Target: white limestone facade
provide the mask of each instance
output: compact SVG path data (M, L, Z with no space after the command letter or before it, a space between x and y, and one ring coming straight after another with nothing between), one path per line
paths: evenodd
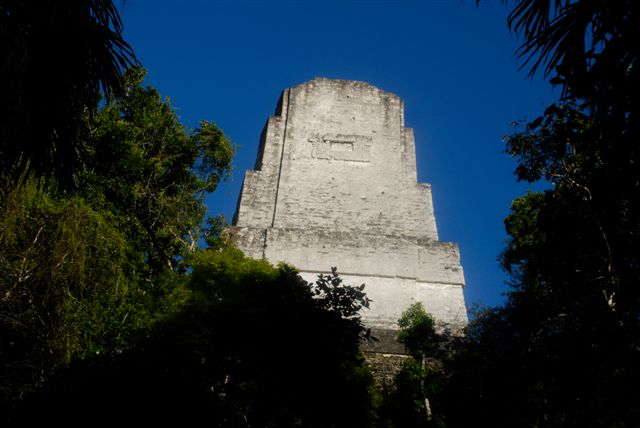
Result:
M429 184L417 182L415 146L412 128L404 128L404 105L399 97L363 82L319 78L284 90L273 117L269 118L262 135L255 170L246 172L234 220L236 245L253 258L265 258L274 263L283 261L295 266L306 280L314 282L318 273L328 273L334 265L347 284L358 285L364 282L367 295L372 299L371 308L362 314L366 324L382 334L397 329L397 320L410 304L421 301L442 327L456 330L468 323L463 294L464 278L457 244L439 241Z

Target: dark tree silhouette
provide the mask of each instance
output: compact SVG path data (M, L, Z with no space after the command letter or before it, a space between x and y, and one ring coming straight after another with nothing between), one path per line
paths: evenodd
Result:
M122 91L122 73L129 66L137 64L133 51L122 36L122 23L113 0L69 1L49 1L31 0L21 1L1 0L0 8L0 195L4 194L30 173L41 179L54 179L61 188L72 187L74 174L82 165L84 151L82 142L86 131L84 117L96 111L102 93L109 97Z
M634 84L639 78L637 62L640 54L640 46L636 41L640 35L640 8L635 0L591 0L587 1L551 0L520 0L509 15L508 22L511 29L525 39L517 54L524 59L523 67L530 66L530 76L544 66L544 75L552 78L550 82L562 85L564 97L585 99L594 113L608 115L615 113L622 114L631 108L632 98L637 98L637 90Z
M640 395L636 386L640 380L640 287L640 153L637 137L638 38L640 27L637 2L621 0L596 0L560 1L523 0L517 3L508 21L511 28L525 38L518 53L533 74L543 66L545 75L563 88L562 98L531 123L521 124L517 132L506 138L507 152L517 160L517 179L531 183L542 180L549 184L545 192L532 192L514 201L505 223L509 239L500 261L512 280L506 303L479 315L447 370L452 374L444 399L452 406L448 413L450 426L538 427L638 427Z
M182 295L188 296L182 309L147 332L135 347L111 356L103 355L78 361L23 401L14 416L15 426L55 421L76 425L99 416L101 423L140 423L146 425L174 423L180 426L245 427L310 427L314 428L371 427L373 420L372 379L359 352L358 345L363 330L360 318L353 309L367 305L367 299L361 289L343 285L338 275L319 276L315 287L305 282L292 268L282 265L276 268L265 261L248 259L238 249L230 248L200 251L193 256L193 270ZM68 408L70 402L74 411L59 411Z

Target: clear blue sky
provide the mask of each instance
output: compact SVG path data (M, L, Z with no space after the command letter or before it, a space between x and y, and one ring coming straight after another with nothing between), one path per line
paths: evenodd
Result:
M189 1L129 0L122 9L126 37L148 72L147 82L171 99L184 124L194 128L202 118L216 122L238 147L232 180L207 199L210 215L223 213L230 221L245 171L254 165L260 133L282 90L315 77L362 80L399 95L404 101L406 126L415 129L419 181L431 183L440 239L459 243L467 285L465 292L467 304L495 305L502 302L506 279L496 260L506 241L503 224L512 200L527 191L527 185L516 183L513 173L515 162L503 153L502 137L512 132L512 121L535 117L558 96L540 76L530 81L513 56L519 41L506 27L507 8L496 1L483 1L477 8L474 1L445 0L403 1Z

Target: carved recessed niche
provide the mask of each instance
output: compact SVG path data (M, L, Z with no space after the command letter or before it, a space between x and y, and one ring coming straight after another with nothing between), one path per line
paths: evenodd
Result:
M312 143L312 150L311 157L318 159L324 159L363 162L371 162L371 156L372 136L337 134L316 134L307 140Z

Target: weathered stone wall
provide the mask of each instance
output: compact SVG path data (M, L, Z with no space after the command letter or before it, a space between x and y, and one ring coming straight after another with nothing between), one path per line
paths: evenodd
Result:
M378 385L384 388L390 387L394 384L395 376L399 373L403 366L411 357L407 355L394 354L375 352L365 352L364 354L366 362L369 367L374 378Z
M412 130L403 127L403 105L398 97L361 82L317 80L286 90L282 97L281 115L270 118L263 133L262 152L257 163L259 170L246 173L237 220L237 226L301 228L317 227L340 231L358 230L388 234L422 236L438 239L431 201L430 186L416 183L415 151Z
M348 283L356 284L365 283L367 294L374 300L370 309L363 316L369 326L392 331L399 316L412 303L420 300L439 322L453 327L466 324L466 313L462 291L464 281L457 245L438 241L430 185L416 182L415 144L412 130L404 127L404 107L399 97L362 82L316 79L284 91L274 116L269 119L263 132L255 170L246 173L234 221L237 245L252 257L264 257L273 262L285 261L296 266L307 280L314 281L318 272L327 272L335 265ZM389 350L397 346L389 343Z

